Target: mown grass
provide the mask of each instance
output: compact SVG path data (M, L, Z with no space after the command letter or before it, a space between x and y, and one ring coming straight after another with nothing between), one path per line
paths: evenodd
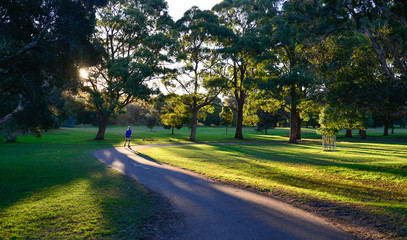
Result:
M64 128L46 133L40 138L29 136L19 136L17 143L0 143L0 239L136 239L145 238L152 235L150 224L167 205L162 199L152 194L132 180L98 162L92 155L93 150L123 145L125 127L110 126L107 131L105 141L93 141L97 128ZM256 132L251 128L244 128L244 141L234 139L233 128L226 136L223 128L198 128L197 141L205 143L214 142L231 142L231 145L200 145L159 148L145 150L142 152L157 160L197 171L218 179L245 185L250 185L262 191L284 191L299 199L311 197L368 207L379 214L394 217L397 221L405 220L396 227L400 233L406 232L406 142L407 130L396 129L397 134L383 139L380 130L368 131L369 140L352 139L338 143L338 152L322 152L315 129L303 129L303 136L309 140L299 145L286 144L288 128L276 129L265 135ZM187 143L189 136L189 128L177 130L172 136L169 129L155 128L152 132L144 127L135 127L131 144Z
M407 236L407 130L403 129L398 129L399 134L384 138L380 129L369 130L369 140L351 139L344 139L339 135L337 147L339 151L331 152L324 152L321 148L321 144L311 132L307 140L298 145L277 141L267 143L233 144L227 145L196 145L145 149L141 153L155 160L177 166L204 174L212 178L271 193L275 192L286 194L296 199L303 199L305 204L308 200L326 202L332 202L354 208L353 214L357 215L358 211L368 213L377 226L385 227L394 236L403 238Z
M38 138L31 136L18 136L18 143L0 143L0 239L142 239L152 236L154 229L150 226L167 206L165 201L147 190L129 178L105 166L94 157L92 153L95 149L111 147L119 144L123 138L115 138L113 133L107 141L92 141L96 133L95 127L90 129L67 129L51 131Z

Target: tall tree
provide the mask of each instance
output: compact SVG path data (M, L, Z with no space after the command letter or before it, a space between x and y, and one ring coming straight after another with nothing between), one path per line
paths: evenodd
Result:
M223 90L225 86L225 79L221 76L224 69L219 60L219 54L215 51L217 50L216 43L221 37L227 37L227 32L218 25L218 20L216 16L208 10L202 11L196 7L194 7L185 12L184 16L176 23L179 36L180 44L178 54L179 68L178 74L169 77L166 81L168 89L171 85L173 89L182 90L185 94L179 97L180 101L188 107L192 118L191 125L190 141L195 141L197 125L199 117L199 113L204 113Z
M71 1L67 0L51 1L39 1L24 0L20 1L0 1L0 100L1 104L0 111L0 125L5 124L13 119L17 122L19 127L30 130L39 136L41 129L46 129L54 125L60 115L61 99L61 91L74 87L78 78L78 71L77 66L90 59L92 49L89 38L93 31L95 20L95 5L102 5L106 1L98 0L87 0Z
M88 100L89 107L97 112L99 127L95 140L103 140L109 118L122 111L124 107L136 99L146 99L156 91L146 84L154 77L165 72L163 61L170 61L171 49L172 41L169 35L169 30L172 24L172 19L168 16L167 5L163 0L151 1L138 0L134 1L110 0L105 8L98 9L97 32L94 37L95 44L98 45L103 57L97 66L89 68L89 77L84 79L83 92Z
M236 107L230 106L237 114L236 123L235 139L243 139L243 115L244 107L250 92L256 85L254 80L257 78L257 70L258 60L256 57L261 54L264 48L259 37L259 32L260 22L265 18L265 15L275 15L276 11L276 1L268 0L263 1L247 0L225 0L213 7L213 11L219 16L221 25L230 29L233 33L233 37L224 39L221 43L223 47L220 51L223 55L225 64L228 68L228 75L224 77L228 78L229 91L233 94L236 103ZM264 18L259 19L260 15ZM260 14L261 11L263 15Z
M274 95L275 98L286 101L286 106L289 110L290 122L290 128L289 143L297 143L297 139L301 139L301 124L302 120L300 114L301 110L299 107L301 102L310 97L308 93L313 80L310 70L310 64L307 59L305 50L309 44L310 40L310 30L313 25L313 12L309 10L315 6L315 1L302 1L292 0L284 3L281 13L271 20L271 24L264 27L263 34L267 37L269 48L269 62L264 69L269 82L266 84L262 84L263 88L277 92Z

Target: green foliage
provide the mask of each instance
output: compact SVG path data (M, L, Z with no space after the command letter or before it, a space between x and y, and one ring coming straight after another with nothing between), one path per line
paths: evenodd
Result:
M326 106L328 107L323 108L321 112L319 120L320 128L318 131L319 134L331 136L336 134L343 128L347 128L352 129L356 128L358 129L365 130L373 125L373 121L371 113L354 110L355 111L348 111L340 108L336 108L331 106Z
M166 56L171 55L171 46L173 42L169 36L169 28L171 21L168 15L166 2L160 0L155 2L133 1L123 1L111 0L105 8L98 9L97 30L94 40L100 48L103 57L97 67L90 68L90 74L88 79L84 79L83 91L88 101L89 107L98 113L100 130L97 135L96 139L104 139L104 133L108 119L115 116L123 111L125 106L137 99L146 99L158 91L146 84L146 81L167 71L162 63L170 59Z
M183 127L184 125L190 121L188 111L188 107L180 102L178 97L174 95L172 96L168 96L163 107L161 111L161 122L165 128L170 129L172 129L172 134L174 134L174 128L179 129Z
M230 107L226 106L224 106L223 108L222 106L222 110L219 114L219 115L221 119L221 124L227 126L227 127L232 125L234 116L233 117L233 113Z
M1 102L0 120L1 124L14 118L20 128L39 134L41 130L46 130L59 124L61 120L61 110L63 105L61 98L61 92L67 89L75 89L78 77L77 66L84 62L90 63L94 48L90 45L89 38L94 29L95 17L95 5L102 5L105 1L99 0L85 0L81 1L4 1L0 2L0 13L1 17L0 26L0 98Z
M174 128L179 129L187 123L189 119L187 116L188 115L173 113L166 113L168 114L163 114L161 117L161 121L164 126L168 126L174 129ZM172 129L172 134L174 134L174 133Z
M159 113L154 107L151 103L139 100L140 101L135 101L125 107L125 112L119 115L113 121L114 124L121 125L142 126L147 124L148 120L148 118L152 117L158 120L159 122L160 115Z
M221 47L218 51L222 54L224 65L228 66L227 71L224 73L228 80L228 85L227 92L231 94L235 99L236 106L231 106L236 113L236 129L235 138L239 139L243 139L242 129L244 120L244 106L251 90L256 89L256 84L259 79L259 74L258 67L262 58L259 58L266 49L267 44L263 41L263 36L260 36L263 26L271 16L276 14L276 9L275 1L223 1L213 7L213 11L219 16L220 25L226 28L231 37L220 39L219 43Z
M222 28L218 24L218 19L213 13L207 10L202 11L195 6L184 13L184 15L176 24L177 35L179 43L177 58L180 64L177 72L164 78L164 83L172 92L182 90L184 94L178 98L184 105L188 107L188 112L191 118L190 124L191 128L190 140L195 142L196 129L199 119L206 120L206 112L213 112L212 103L216 100L218 95L223 91L226 86L226 79L222 74L224 70L224 66L221 62L220 56L215 47L216 41L221 38L225 37L225 33Z

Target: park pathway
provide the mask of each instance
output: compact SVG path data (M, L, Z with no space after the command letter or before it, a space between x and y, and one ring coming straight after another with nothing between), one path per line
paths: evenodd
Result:
M317 240L321 239L332 240L338 240L353 239L350 235L338 229L321 218L277 200L248 191L211 181L201 175L149 160L137 155L137 151L148 148L157 147L172 146L171 144L153 145L134 146L132 150L122 147L98 150L93 153L101 162L133 178L146 187L166 197L183 216L184 222L181 229L175 230L175 235L167 238L171 239L200 240L225 240L230 239L237 240L241 239L248 240L264 239L271 240Z

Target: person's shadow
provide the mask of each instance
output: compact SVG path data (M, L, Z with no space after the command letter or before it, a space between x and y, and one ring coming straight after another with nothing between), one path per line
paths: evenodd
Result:
M130 147L128 147L124 149L126 149L126 150L131 152L135 154L138 154L138 152L134 150Z

